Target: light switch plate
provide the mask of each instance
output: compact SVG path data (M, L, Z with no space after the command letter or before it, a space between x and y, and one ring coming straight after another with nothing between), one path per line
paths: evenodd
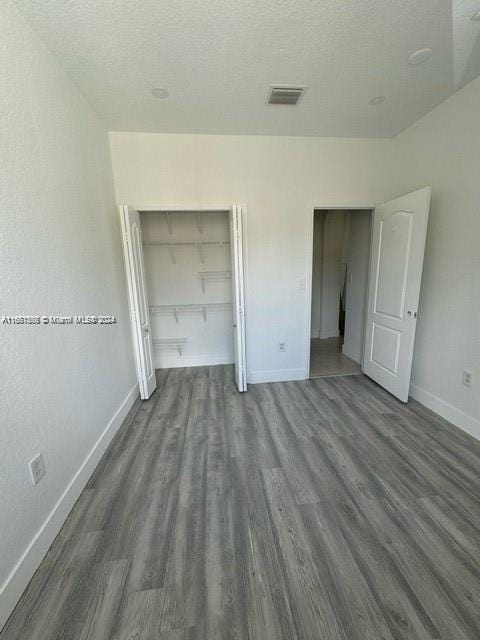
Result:
M39 453L30 461L29 466L30 472L33 485L38 484L45 474L45 467L43 457L41 453Z

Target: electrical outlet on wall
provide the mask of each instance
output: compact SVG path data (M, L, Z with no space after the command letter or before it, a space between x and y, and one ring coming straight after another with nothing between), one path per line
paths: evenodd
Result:
M39 453L30 461L29 466L30 472L33 485L37 485L44 476L46 472L43 457L41 453Z
M285 352L286 350L286 343L284 342L280 342L279 345L279 351L281 352Z
M462 376L462 384L468 387L471 387L472 383L473 373L469 371L465 370L464 369Z

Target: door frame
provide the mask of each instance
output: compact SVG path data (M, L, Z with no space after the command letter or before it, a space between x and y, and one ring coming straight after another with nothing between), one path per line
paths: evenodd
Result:
M176 204L171 206L163 204L147 203L144 202L140 204L133 204L127 205L141 213L147 211L179 213L184 212L214 212L223 213L230 212L234 206L241 206L243 213L243 236L244 240L243 251L244 281L244 315L246 339L246 376L247 384L249 381L249 349L247 320L248 316L249 299L248 276L249 272L248 265L248 206L242 203L231 203L222 205L217 203L210 206L204 204L197 206L191 203L186 203L183 205ZM122 244L123 242L123 228L122 231ZM123 203L117 206L125 206Z
M313 259L313 251L314 219L315 211L322 210L326 211L331 210L357 210L361 211L368 210L373 211L379 203L370 203L362 202L360 203L334 203L315 205L310 206L307 215L307 239L306 262L306 298L307 304L305 324L305 359L304 380L310 379L310 363L311 321L312 297ZM368 291L368 280L367 282L367 293Z

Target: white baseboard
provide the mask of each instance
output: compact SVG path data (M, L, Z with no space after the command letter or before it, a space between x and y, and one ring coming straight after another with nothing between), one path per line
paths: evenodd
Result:
M326 331L319 334L320 339L326 339L339 337L340 334L338 329L336 330Z
M138 384L135 384L111 419L82 464L71 480L52 510L18 561L16 565L0 589L0 630L4 625L58 533L112 439L127 415L138 395Z
M156 369L171 368L206 366L213 366L218 365L233 364L234 360L234 357L232 353L209 354L187 356L170 353L166 353L159 356L158 354L154 359L154 365Z
M458 427L474 437L480 440L480 421L440 398L428 391L412 383L410 386L410 396Z
M305 368L299 369L291 369L269 370L258 370L249 372L247 379L247 382L251 384L261 383L303 380L307 377L305 374Z

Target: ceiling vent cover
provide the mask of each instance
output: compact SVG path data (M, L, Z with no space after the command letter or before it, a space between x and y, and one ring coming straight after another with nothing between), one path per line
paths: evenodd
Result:
M302 86L276 86L271 86L268 97L267 104L274 105L297 105L300 100L305 93L306 87Z

